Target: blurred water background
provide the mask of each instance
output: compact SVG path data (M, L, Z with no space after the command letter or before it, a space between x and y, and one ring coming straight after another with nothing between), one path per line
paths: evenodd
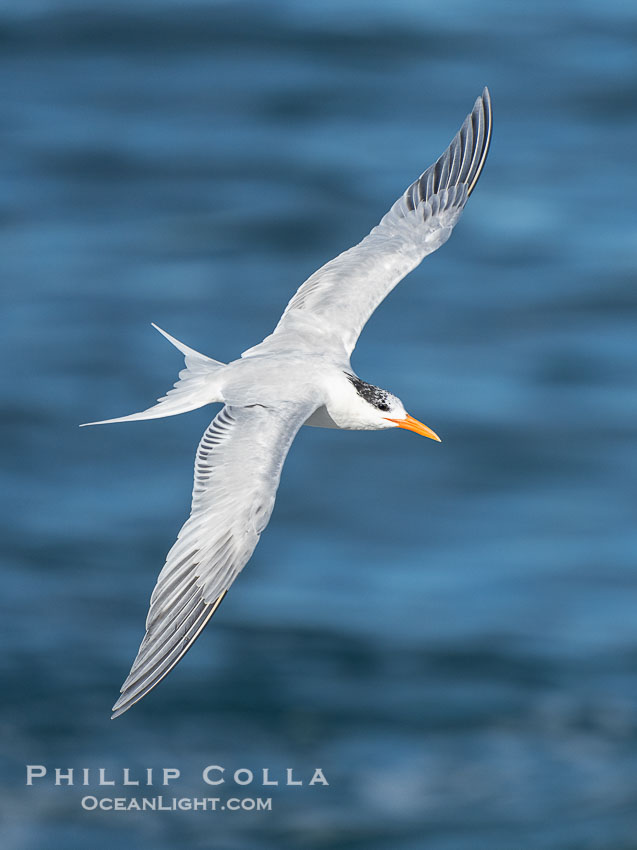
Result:
M637 5L619 0L521 4L507 0L262 2L8 0L0 7L0 250L2 273L2 647L3 848L214 848L218 850L570 850L626 850L637 847L636 345ZM108 713L139 644L151 587L189 506L194 450L212 409L156 422L79 431L77 423L141 410L172 385L182 360L150 326L151 320L215 359L230 360L271 331L291 293L314 269L362 237L410 182L442 152L485 84L491 87L496 122L487 168L451 241L394 291L366 328L352 362L363 378L398 393L410 411L444 436L442 446L404 433L348 433L303 429L290 452L272 521L248 567L191 653L152 695L114 723ZM322 766L330 787L220 789L273 798L272 813L89 813L80 809L81 788L25 787L24 765L181 768L180 794L212 796L199 777L207 763L309 775Z

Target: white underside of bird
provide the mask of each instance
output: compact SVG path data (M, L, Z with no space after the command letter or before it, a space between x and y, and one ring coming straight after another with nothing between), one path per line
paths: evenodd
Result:
M361 330L378 305L404 276L448 239L482 171L490 143L492 122L489 92L485 89L444 154L413 183L362 241L323 266L302 285L290 301L273 333L227 365L197 352L157 328L185 356L185 367L173 389L154 406L138 413L88 425L136 421L181 414L214 402L224 404L205 432L196 453L191 513L169 552L151 597L145 635L112 715L119 716L156 686L192 645L251 556L271 515L285 457L301 425L358 430L378 430L401 427L438 440L433 431L407 414L402 402L393 394L358 379L349 362Z

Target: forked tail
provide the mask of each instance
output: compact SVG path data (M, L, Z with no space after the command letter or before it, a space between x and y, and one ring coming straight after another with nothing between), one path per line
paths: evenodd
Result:
M153 327L184 354L186 368L179 372L179 379L165 396L159 399L157 404L143 411L126 416L94 422L85 423L81 426L145 420L175 415L199 408L207 404L222 401L219 389L219 373L225 364L203 355L179 341L153 323Z

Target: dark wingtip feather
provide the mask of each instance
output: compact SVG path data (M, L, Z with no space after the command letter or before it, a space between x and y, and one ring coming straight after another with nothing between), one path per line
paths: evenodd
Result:
M472 114L481 109L485 127L484 134L484 139L479 159L472 179L468 186L467 194L470 196L482 172L489 150L491 141L493 120L491 99L489 89L485 86L480 97L476 101Z
M142 650L144 643L122 688L120 697L113 706L111 720L119 717L156 687L177 664L192 646L199 635L216 611L226 595L227 589L220 594L214 603L208 604L202 603L201 614L183 641L182 645L176 654L168 660L166 664L160 663L167 657L160 653L158 661L143 678L141 684L136 674L136 670L145 659L145 654ZM174 649L171 643L170 650Z
M492 110L489 90L486 86L475 102L472 110L467 117L447 148L434 164L427 169L421 176L406 192L407 206L428 199L433 195L461 184L467 185L467 197L472 193L484 167L490 144L492 131Z

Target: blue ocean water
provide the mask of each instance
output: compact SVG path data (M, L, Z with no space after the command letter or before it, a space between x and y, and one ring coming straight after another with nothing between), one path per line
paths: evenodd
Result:
M0 10L0 255L2 259L2 579L2 848L130 847L256 850L626 850L637 846L636 384L637 6L623 1L519 4L506 0L267 2L7 0ZM485 84L491 88L495 120L492 149L483 176L450 242L396 289L367 325L352 362L362 378L390 389L444 438L441 446L405 433L345 433L303 428L288 457L273 518L250 563L194 649L155 692L118 721L108 712L137 650L152 585L189 507L194 449L213 411L139 424L79 430L77 423L141 410L173 385L181 358L150 326L151 320L215 359L230 360L271 331L291 293L314 269L364 236L402 191L444 149ZM130 771L176 766L182 782L139 792L272 797L272 812L87 812L79 804L87 790L40 781L25 787L25 764ZM203 786L200 771L209 763L307 779L321 766L330 786Z

